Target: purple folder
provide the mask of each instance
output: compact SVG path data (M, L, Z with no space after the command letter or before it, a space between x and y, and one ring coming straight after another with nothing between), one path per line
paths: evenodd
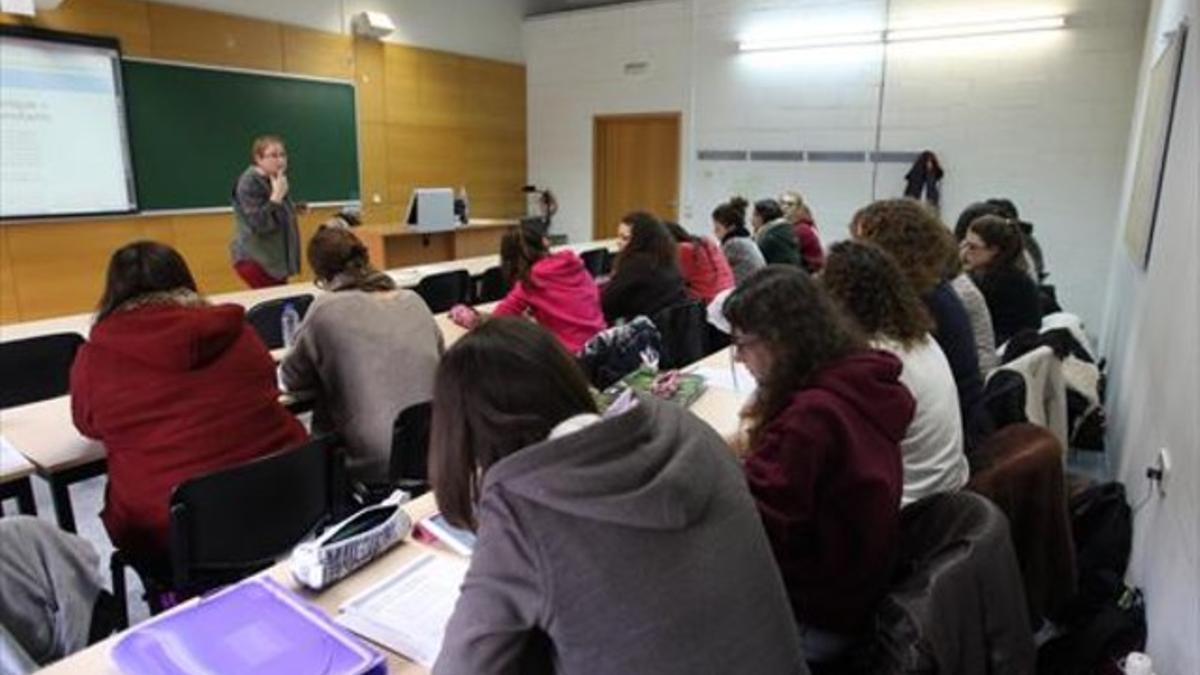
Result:
M382 675L388 671L383 657L338 626L323 613L267 577L259 575L192 603L183 605L133 628L119 638L112 649L111 656L121 672L127 675L223 675L233 673L252 675Z

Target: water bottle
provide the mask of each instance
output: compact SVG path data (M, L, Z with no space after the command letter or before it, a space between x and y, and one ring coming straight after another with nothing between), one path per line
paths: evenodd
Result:
M292 303L286 303L281 315L281 330L284 347L289 349L294 346L296 335L300 322L300 318L299 314Z

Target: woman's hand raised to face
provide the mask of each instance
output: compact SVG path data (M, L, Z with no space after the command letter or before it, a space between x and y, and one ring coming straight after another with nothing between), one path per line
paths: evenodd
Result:
M269 176L272 191L270 200L274 202L282 202L287 195L289 190L289 185L287 177L284 172L278 172L280 173Z

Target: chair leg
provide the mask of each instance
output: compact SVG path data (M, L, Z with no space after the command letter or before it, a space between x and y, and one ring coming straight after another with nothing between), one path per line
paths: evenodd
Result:
M120 551L115 551L110 558L110 570L116 610L116 620L117 628L123 630L129 626L127 592L125 573L126 563Z

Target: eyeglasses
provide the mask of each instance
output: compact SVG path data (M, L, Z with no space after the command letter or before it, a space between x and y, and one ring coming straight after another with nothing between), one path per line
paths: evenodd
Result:
M750 335L740 334L731 336L731 345L734 350L739 352L753 346L761 341L761 338Z
M285 159L289 156L286 152L280 151L278 152L268 152L263 154L262 157L267 158L274 158Z

